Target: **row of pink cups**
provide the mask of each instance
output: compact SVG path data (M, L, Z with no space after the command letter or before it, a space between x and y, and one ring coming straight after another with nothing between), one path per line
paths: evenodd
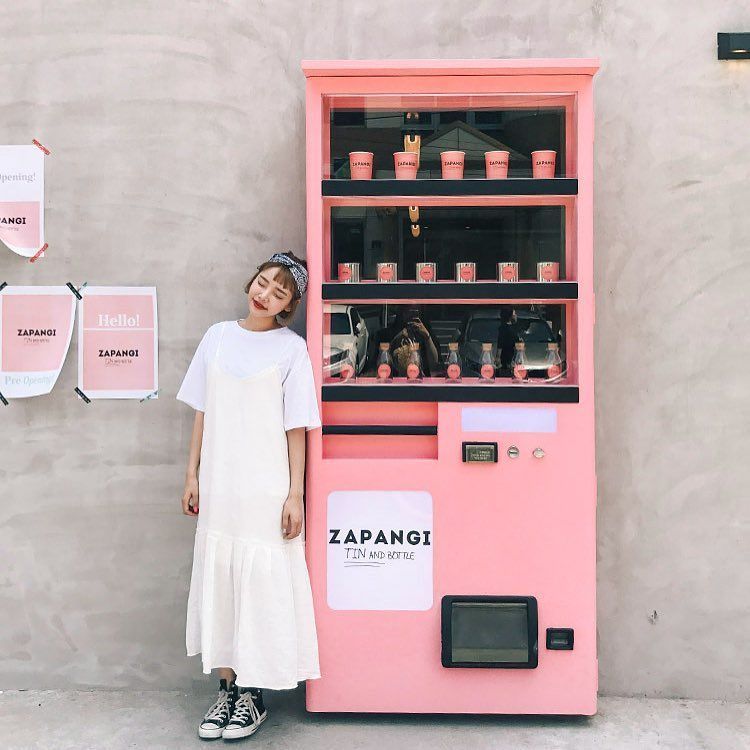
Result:
M440 153L442 179L462 179L464 174L465 151L444 151ZM555 178L556 151L548 150L531 151L532 165L533 178ZM394 152L395 179L416 179L419 160L419 153L408 151ZM349 154L351 179L358 180L372 180L374 153L356 151ZM486 178L491 179L502 179L508 177L509 151L485 151Z

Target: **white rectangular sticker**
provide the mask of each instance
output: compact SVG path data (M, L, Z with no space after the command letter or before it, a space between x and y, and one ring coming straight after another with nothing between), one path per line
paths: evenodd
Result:
M327 506L327 600L333 610L430 610L433 603L433 510L432 495L422 491L336 491L329 494Z
M553 433L557 431L557 409L547 407L505 407L480 406L461 408L462 432L488 432L521 433L535 432L542 433Z

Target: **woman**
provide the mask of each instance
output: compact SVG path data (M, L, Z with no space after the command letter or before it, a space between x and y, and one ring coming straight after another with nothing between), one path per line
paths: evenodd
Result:
M188 656L201 653L204 674L218 670L219 694L199 725L199 737L233 739L253 734L267 716L261 689L290 689L300 681L320 677L316 631L308 571L305 562L303 498L306 430L321 426L310 359L304 339L286 327L306 290L308 275L304 262L291 253L275 253L245 285L249 314L243 319L212 324L201 340L177 396L196 410L182 504L184 514L198 517L187 615L186 642Z

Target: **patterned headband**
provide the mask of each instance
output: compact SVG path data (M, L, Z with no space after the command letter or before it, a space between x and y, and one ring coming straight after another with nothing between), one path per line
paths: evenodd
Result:
M294 278L300 295L304 293L307 287L308 279L308 273L306 269L287 255L280 253L275 253L270 257L269 262L279 263L289 267Z

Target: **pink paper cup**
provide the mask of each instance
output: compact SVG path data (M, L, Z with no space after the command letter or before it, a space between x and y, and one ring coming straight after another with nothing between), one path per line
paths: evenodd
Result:
M509 151L491 151L485 152L486 176L489 179L502 179L507 178L508 174L509 158Z
M371 152L354 151L349 153L351 179L356 180L367 180L372 179L373 163L374 154Z
M556 151L547 150L531 151L532 165L532 173L534 178L554 178L555 174Z
M442 179L463 179L465 152L461 151L444 151L440 153L441 159Z
M418 157L417 152L411 152L404 151L400 152L394 152L394 159L395 175L396 179L416 179L417 175Z

